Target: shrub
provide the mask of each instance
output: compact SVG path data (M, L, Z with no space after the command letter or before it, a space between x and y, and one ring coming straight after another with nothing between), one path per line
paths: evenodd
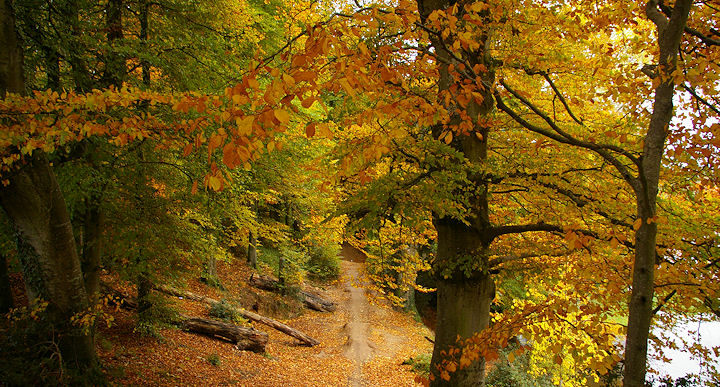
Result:
M163 338L159 331L162 328L170 327L179 317L178 312L172 308L168 302L163 296L156 294L149 294L144 299L149 307L138 314L138 320L134 329L136 333L162 340Z
M421 376L426 377L430 374L431 353L427 353L426 354L422 354L404 361L402 364L405 365L411 365L412 371Z
M220 365L221 364L221 360L218 354L216 353L212 353L206 358L207 362L216 367Z
M214 317L219 318L226 321L232 322L238 324L246 324L247 320L237 313L230 303L222 299L220 302L214 304L210 307L209 314Z
M340 246L337 244L326 244L328 245L310 246L308 250L309 255L309 259L306 264L306 270L313 276L321 280L330 280L335 279L339 276L340 272L339 258L340 252Z

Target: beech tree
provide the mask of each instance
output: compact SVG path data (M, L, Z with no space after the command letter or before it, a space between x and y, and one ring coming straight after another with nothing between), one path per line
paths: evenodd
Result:
M700 39L700 45L707 45L707 37L693 28L687 26L688 17L691 12L692 2L677 1L672 7L651 0L646 5L644 11L646 17L655 25L657 36L656 62L643 66L643 72L653 80L653 105L647 121L638 115L638 122L647 122L647 130L642 134L633 134L640 148L606 143L599 139L589 139L580 132L567 131L568 124L552 117L535 104L526 92L521 92L502 81L504 89L541 121L537 123L505 104L500 92L496 92L498 107L524 127L561 143L593 151L615 168L617 172L632 191L635 202L636 212L634 224L632 294L629 302L628 323L624 362L625 370L623 379L626 386L640 386L645 384L648 337L653 316L678 291L667 292L662 301L657 302L654 294L656 265L668 259L663 257L665 249L658 245L658 223L663 217L657 212L657 202L661 185L661 168L666 152L667 140L673 115L676 84L683 86L712 113L713 106L708 104L694 87L683 84L677 62L682 49L683 36L686 32ZM575 116L570 106L566 101L568 94L563 95L551 79L552 72L525 67L526 74L542 75L551 89L564 105L566 115L582 127L586 124ZM694 255L692 246L681 247L675 243L675 247L683 249L687 255ZM709 91L705 87L701 93Z
M299 2L281 18L284 38L263 40L259 32L251 40L258 53L248 62L226 60L222 49L253 22L247 13L226 33L200 19L223 5L187 12L182 2L138 3L135 19L120 11L122 2L109 1L102 21L77 15L76 7L62 8L63 25L77 27L79 22L105 25L107 51L96 57L62 49L82 43L73 27L59 48L35 29L23 30L28 37L40 36L33 63L44 63L46 79L34 79L32 88L51 88L26 96L10 8L4 1L3 46L16 48L5 53L4 84L2 106L2 203L30 254L23 254L29 293L46 298L65 320L88 309L70 221L47 155L88 140L119 149L140 143L139 166L147 156L186 158L198 154L208 161L193 165L205 178L186 187L191 193L226 190L234 179L232 169L265 162L283 164L263 155L286 147L304 153L297 136L338 145L324 172L337 171L323 187L342 186L343 211L366 227L392 233L408 225L419 230L432 222L438 249L430 264L437 281L438 319L431 369L431 385L484 385L485 361L518 332L536 335L539 349L549 347L555 363L563 363L561 346L547 344L542 335L557 335L561 327L573 327L568 342L581 337L586 366L601 374L620 360L613 343L623 333L607 320L628 313L625 385L643 384L648 333L652 317L659 309L682 310L673 298L680 293L694 305L717 311L717 289L704 284L717 276L716 237L696 226L685 230L675 222L699 220L712 231L718 219L692 211L682 214L694 196L716 209L717 181L713 166L718 125L710 119L716 112L716 33L711 5L677 0L672 6L650 0L646 7L581 2L400 0L392 3L323 4ZM267 188L268 210L282 209L290 227L292 212L319 198L298 187L298 196L283 178L250 189L250 201L261 199L257 191ZM216 44L209 59L179 45L164 52L161 30L185 43L193 40L178 28L186 23L208 32ZM499 289L508 312L491 315L491 303L497 296L496 281L509 281L501 269L529 268L539 272L521 275L535 291L516 298L508 287ZM668 132L677 84L695 105L693 130ZM180 184L137 167L136 191L152 197L152 183L179 197ZM205 94L185 91L199 88L187 69L216 71ZM32 282L35 268L71 281L48 294L51 277ZM624 307L631 263L634 269L630 307ZM657 256L662 256L661 284L654 282ZM56 238L49 247L42 244L41 231ZM670 168L662 175L663 156L671 152ZM250 245L260 226L249 220ZM47 224L63 226L63 234L47 230ZM131 47L143 48L145 53L126 56ZM678 188L663 194L663 181ZM193 58L188 68L174 63ZM668 212L667 220L659 214L658 204ZM320 225L317 214L310 214L312 224ZM82 358L93 358L90 344ZM641 71L636 64L655 60ZM55 306L55 297L72 306Z

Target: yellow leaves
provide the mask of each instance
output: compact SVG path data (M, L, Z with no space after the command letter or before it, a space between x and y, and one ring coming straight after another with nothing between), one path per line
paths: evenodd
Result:
M345 92L351 96L354 97L356 96L356 92L352 86L350 84L347 78L341 78L338 82Z
M453 135L451 131L446 131L442 133L441 133L438 139L445 142L445 144L449 144L451 143L453 139Z
M249 98L247 96L239 94L236 94L232 96L232 100L235 105L240 105L245 104L249 102Z
M225 138L225 136L219 134L215 134L210 137L208 144L208 153L211 153L216 149L224 142Z
M275 118L283 124L287 124L290 120L290 116L288 112L284 109L276 109L275 111L274 109L274 114Z
M293 76L295 81L298 82L314 82L317 78L317 74L313 71L295 71Z
M220 191L222 188L224 184L224 179L220 176L212 175L207 177L206 182L207 187L213 190L214 191Z
M483 1L477 1L466 7L468 10L472 12L479 13L485 10L489 9L490 5L487 2Z
M242 136L246 136L246 137L251 135L253 131L253 125L255 120L255 116L247 116L245 117L238 117L235 119L238 130L238 135Z
M456 372L457 370L457 362L456 364L453 360L446 365L446 368L447 372L452 373ZM447 378L446 380L448 380Z
M314 97L309 97L302 100L301 105L304 108L309 109L314 103L314 102L318 99Z
M257 90L260 88L260 85L258 81L254 78L249 78L248 80L247 78L247 83L250 88Z
M187 144L183 149L183 151L182 156L185 157L191 154L193 150L193 145L191 144Z
M243 162L246 161L241 158L237 148L233 143L227 143L223 149L223 157L222 159L224 164L229 168L234 168L238 166Z

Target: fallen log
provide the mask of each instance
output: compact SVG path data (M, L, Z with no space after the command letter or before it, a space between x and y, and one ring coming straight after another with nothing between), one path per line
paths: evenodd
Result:
M303 300L304 305L310 309L318 311L325 311L332 312L336 310L336 304L317 295L301 290L300 294ZM256 276L252 274L248 281L250 285L260 289L275 292L281 292L282 288L279 282L266 276Z
M180 326L185 330L206 335L213 337L220 337L228 340L234 343L237 349L242 350L246 350L258 353L264 353L268 338L267 333L255 329L203 318L193 317L181 314Z
M267 333L255 329L198 317L195 317L183 314L179 314L180 320L176 322L179 327L188 331L205 335L216 338L221 338L232 342L238 350L245 350L260 353L264 353L268 338ZM112 296L113 302L126 309L133 310L137 309L137 301L104 283L102 285L105 292Z
M255 321L271 327L288 335L300 341L303 345L314 346L320 343L320 342L304 333L297 330L285 324L278 321L240 308L229 307L235 312L241 316L253 321ZM211 306L220 302L217 300L190 292L163 285L158 285L156 289L167 294L188 299L199 302L202 302Z

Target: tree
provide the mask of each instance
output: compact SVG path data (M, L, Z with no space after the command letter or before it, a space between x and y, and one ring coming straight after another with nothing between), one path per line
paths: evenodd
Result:
M633 267L632 294L629 304L628 328L625 352L625 366L624 383L628 386L644 386L648 339L652 317L675 292L667 294L666 300L654 308L655 271L660 247L657 242L658 222L657 202L661 178L660 170L666 150L666 142L673 113L674 90L678 80L677 57L681 47L683 33L687 30L694 31L686 26L692 2L676 2L673 8L651 1L645 7L645 15L656 27L658 42L657 63L644 67L644 72L653 78L654 92L652 112L644 134L639 134L640 151L631 146L624 147L583 138L582 134L569 131L531 102L525 95L503 82L504 88L547 125L548 129L532 123L505 103L499 93L496 93L499 108L511 116L515 121L532 131L541 134L559 142L595 152L615 168L633 193L636 211L633 250L635 255ZM585 125L573 113L547 72L526 68L528 74L542 75L556 95L563 103L567 112L580 126ZM694 254L685 246L686 254Z
M92 334L79 327L72 326L72 317L88 311L89 302L85 289L69 216L57 182L50 168L46 155L40 150L30 156L27 164L5 175L7 180L0 192L0 201L6 213L11 220L17 233L19 252L23 265L26 288L30 299L40 299L48 302L48 312L51 322L59 331L58 346L66 366L80 373L95 369L97 363ZM9 3L3 1L0 8L3 30L1 38L5 50L2 58L3 68L0 94L4 99L7 92L25 94L25 87L22 76L22 54L14 26L14 13Z

